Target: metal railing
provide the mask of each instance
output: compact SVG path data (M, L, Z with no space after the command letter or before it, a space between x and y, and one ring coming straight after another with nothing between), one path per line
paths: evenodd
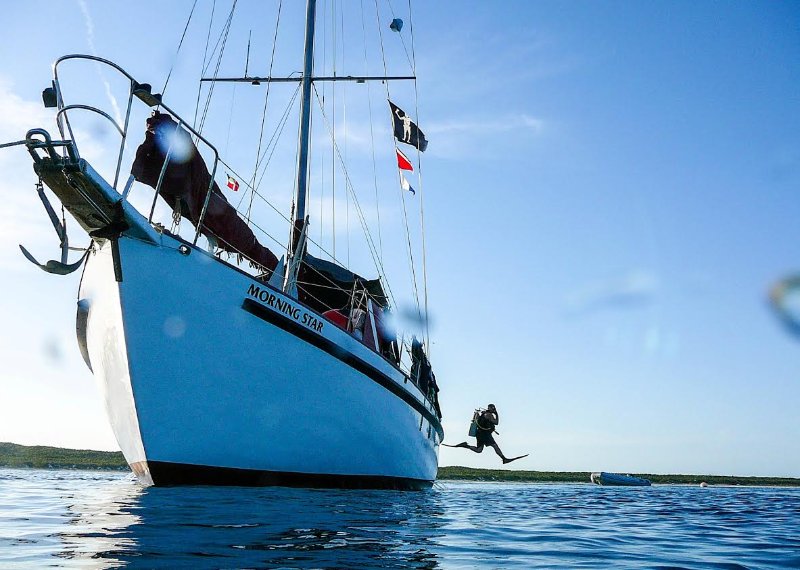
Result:
M71 161L76 161L80 158L74 140L63 140L53 141L48 131L40 128L35 128L28 130L25 141L18 141L24 143L31 152L41 149L45 151L53 161L59 161L64 159L57 154L55 148L64 146ZM40 136L43 140L35 138Z
M191 134L195 142L201 141L213 154L213 163L203 205L192 243L196 244L199 238L212 193L215 177L220 160L218 150L176 112L163 102L160 94L154 94L149 84L139 82L120 66L106 59L91 55L81 54L70 54L58 58L53 66L53 83L49 95L57 108L56 121L62 138L72 141L71 158L76 160L80 158L75 135L69 119L69 111L82 110L97 114L111 123L121 137L112 187L117 190L122 162L128 140L129 123L134 96L150 108L162 108L176 120L179 128L183 128ZM59 66L69 60L81 60L90 61L110 67L129 80L129 89L124 121L122 126L108 113L92 105L75 104L65 105L59 75ZM168 150L158 179L148 220L152 224L155 207L170 159L172 148L171 144Z

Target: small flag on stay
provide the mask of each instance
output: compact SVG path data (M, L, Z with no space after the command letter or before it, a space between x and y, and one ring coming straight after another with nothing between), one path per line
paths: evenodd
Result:
M229 175L228 174L227 181L227 187L234 191L238 191L239 187L239 183L236 179Z
M398 166L402 170L414 171L413 166L408 157L398 149L396 149Z
M418 127L405 112L389 100L389 103L392 114L394 135L398 141L408 144L418 149L423 152L426 150L428 143L423 132Z
M403 190L408 191L415 195L415 191L408 181L402 173L400 173L401 181L401 186Z

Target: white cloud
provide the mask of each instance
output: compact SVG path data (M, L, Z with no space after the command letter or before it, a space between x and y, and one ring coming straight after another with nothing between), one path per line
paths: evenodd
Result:
M467 117L457 117L450 120L425 122L420 125L430 143L427 153L439 156L455 157L460 156L468 148L473 148L475 140L485 141L497 136L510 137L529 137L540 136L545 132L546 122L542 119L523 113L512 113L499 116L483 118ZM336 124L335 135L339 152L348 157L368 157L372 155L373 141L377 154L391 152L391 146L386 142L392 139L390 127L382 122L376 122L371 131L368 122L348 121L346 126L340 122ZM328 132L315 135L313 143L316 151L330 153L331 143L330 136Z
M423 129L429 142L428 153L441 157L454 158L460 158L473 149L476 141L480 140L482 148L487 149L497 148L503 146L492 141L500 136L504 140L512 140L528 139L538 136L545 132L546 124L544 120L525 114L508 114L491 118L460 118L448 121L430 123Z
M544 121L526 114L514 114L487 120L472 120L452 121L441 123L433 123L425 130L431 134L445 134L449 133L468 134L483 136L517 130L528 130L536 134L541 133L544 126Z
M348 120L345 126L343 121L338 121L334 131L337 146L343 157L347 157L353 154L361 156L371 156L374 140L376 150L383 143L390 140L391 132L387 126L381 123L374 124L371 130L367 122ZM324 133L316 132L313 141L313 145L316 150L330 153L332 144L327 125Z
M40 102L31 102L23 100L13 92L13 83L0 76L0 142L4 143L14 140L22 140L28 130L34 126L50 125L52 121L52 113L46 110ZM0 162L8 155L4 153L0 153Z
M630 271L618 277L592 282L568 295L566 299L566 305L567 313L571 315L581 315L606 309L630 309L649 305L653 303L660 286L657 276L650 271L638 269Z

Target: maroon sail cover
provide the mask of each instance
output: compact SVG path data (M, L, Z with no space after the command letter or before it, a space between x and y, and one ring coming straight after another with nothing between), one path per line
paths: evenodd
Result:
M211 180L211 176L189 133L167 114L154 111L152 116L147 119L147 128L144 142L138 147L131 171L135 179L155 189L166 155L170 151L170 158L159 193L173 209L177 209L197 228ZM271 274L278 262L277 258L270 250L259 243L249 226L241 219L214 181L211 185L211 195L200 232L208 237L216 238L220 248L227 252L241 254Z

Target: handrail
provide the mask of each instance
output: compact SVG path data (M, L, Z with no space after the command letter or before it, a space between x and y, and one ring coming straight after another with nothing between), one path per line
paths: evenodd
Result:
M106 65L114 69L126 77L132 84L136 81L131 75L118 65L111 61L97 56L85 54L69 54L59 57L53 64L53 85L57 94L57 100L59 107L63 107L63 98L61 92L58 74L58 68L61 63L69 60L80 59L92 61ZM65 120L71 139L75 139L73 131L67 115L64 115ZM62 123L57 117L57 123L62 137L66 139ZM125 141L125 136L123 133L123 139L121 143L119 155L121 157L124 149ZM130 109L130 102L129 100L128 113ZM116 182L114 187L116 190Z
M198 221L193 243L197 244L211 196L220 159L216 147L185 121L181 116L162 101L160 95L151 95L149 85L138 82L133 76L114 62L97 56L85 54L68 54L57 59L53 65L53 86L56 92L59 110L56 116L56 120L63 138L66 138L63 125L65 123L71 139L75 139L68 116L67 111L75 109L82 109L97 113L110 121L121 136L113 187L117 187L123 154L126 146L130 115L134 95L150 106L160 106L178 121L178 125L191 133L196 141L202 141L207 148L212 152L214 157L210 180L200 217ZM129 80L130 86L124 124L122 127L107 113L93 106L76 104L70 105L64 105L59 79L58 69L61 63L70 60L84 60L91 61L111 67ZM152 218L169 157L169 152L156 187L154 201L148 221L152 222ZM73 143L76 152L78 146Z
M60 96L60 89L58 86L58 65L63 62L68 60L81 59L93 61L107 65L111 67L119 72L131 81L132 86L131 95L140 87L146 84L139 82L131 75L120 66L106 59L96 56L84 54L70 54L58 58L53 65L54 73L54 78L57 90ZM174 117L178 119L185 128L212 150L218 161L219 154L213 144L205 138L197 131L182 119L180 115L159 99L158 104L170 113Z
M97 113L109 120L123 138L125 135L124 131L109 114L95 107L81 104L75 104L62 107L56 114L56 121L60 120L61 115L72 109L83 109Z
M69 54L60 57L53 63L54 77L57 81L58 77L57 70L58 66L61 62L73 59L83 59L95 61L109 66L115 69L130 80L135 82L135 78L123 69L123 68L111 61L97 56L86 54Z

